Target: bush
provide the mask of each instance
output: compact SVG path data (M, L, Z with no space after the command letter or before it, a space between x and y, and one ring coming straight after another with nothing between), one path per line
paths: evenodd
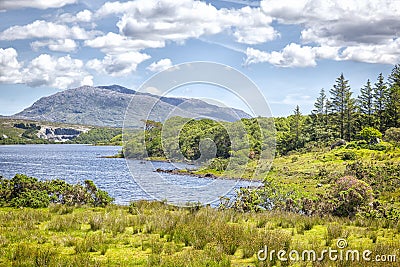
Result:
M95 206L101 206L103 207L111 203L114 200L108 194L108 193L97 188L92 181L89 180L85 181L85 185L83 186L79 184L75 185L69 184L62 180L40 181L36 178L20 174L17 174L10 180L0 177L0 206L25 207L37 208L48 207L50 203L58 204L75 205L83 205L87 204Z
M357 156L355 152L351 151L346 151L345 153L344 151L341 157L342 160L355 160Z
M22 207L41 208L47 207L50 203L50 198L46 191L32 190L28 190L23 192L19 195L17 197L13 198L11 202L11 206L16 207Z
M358 133L358 137L363 140L367 141L370 144L374 142L374 140L383 138L382 137L382 133L378 130L372 127L365 127Z
M371 203L373 199L373 192L371 186L365 182L358 179L352 176L346 176L337 180L337 181L333 188L332 193L333 201L335 201L335 207L333 213L339 216L352 216L362 207L364 207Z
M385 140L388 142L392 143L396 145L400 145L400 128L390 128L386 130L385 135Z

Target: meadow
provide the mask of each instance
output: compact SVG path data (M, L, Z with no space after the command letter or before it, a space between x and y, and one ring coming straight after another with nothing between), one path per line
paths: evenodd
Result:
M400 222L383 219L349 218L310 216L276 211L254 212L243 213L229 209L219 209L195 206L188 208L177 208L161 202L138 201L129 206L85 207L72 207L58 204L45 208L34 209L28 208L0 208L0 266L399 266L392 255L400 255ZM328 257L321 261L279 261L275 253L272 260L258 261L257 252L267 246L269 250L299 250L313 249L318 253L327 248L337 249L338 238L346 239L348 245L345 249L371 250L371 259L377 255L385 255L390 262L356 261L330 261Z

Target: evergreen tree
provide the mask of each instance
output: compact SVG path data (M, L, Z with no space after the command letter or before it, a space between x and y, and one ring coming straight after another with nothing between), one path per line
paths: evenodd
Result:
M314 104L315 109L311 112L311 116L308 124L311 124L307 129L312 141L319 141L322 139L328 139L329 134L328 127L328 105L329 103L324 89L321 89L319 96Z
M341 139L351 140L352 135L354 131L354 124L355 101L352 97L352 92L347 80L344 77L343 73L336 79L336 83L330 91L331 95L331 105L330 109L332 113L333 127L337 129Z
M371 85L371 83L369 79L368 78L367 84L360 90L360 94L358 97L357 102L359 111L364 115L365 119L362 120L362 124L365 126L369 126L372 127L373 125L374 102L374 91Z
M389 99L390 96L388 88L384 80L382 73L380 73L375 84L374 89L374 100L375 98L374 105L375 115L379 125L379 130L383 133L386 128L385 115L387 107L388 107Z
M394 127L399 127L400 123L400 64L397 64L392 70L392 71L388 78L389 86L388 93L389 97L388 104L386 111L386 126L387 128Z
M294 114L291 126L291 132L293 133L294 137L295 147L296 149L300 147L301 145L302 124L302 114L301 114L299 106L297 105L294 111Z

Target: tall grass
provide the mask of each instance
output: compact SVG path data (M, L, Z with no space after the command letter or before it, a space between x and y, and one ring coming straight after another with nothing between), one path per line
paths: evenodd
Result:
M350 248L368 249L377 254L400 255L400 238L399 223L379 220L357 218L353 220L333 217L326 218L281 212L241 213L230 210L219 210L207 207L199 208L178 208L169 206L161 202L150 202L140 201L129 207L88 208L80 207L70 208L59 206L53 206L47 209L36 210L26 209L0 209L0 266L275 266L361 266L354 262L332 262L327 260L320 262L280 262L275 253L272 261L260 262L257 258L257 252L267 246L269 250L295 250L314 249L319 252L330 247L335 248L337 238L346 238ZM396 266L393 262L385 266ZM374 266L371 262L364 266Z

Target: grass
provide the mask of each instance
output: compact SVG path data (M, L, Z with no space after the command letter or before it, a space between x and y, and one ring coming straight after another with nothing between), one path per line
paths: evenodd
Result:
M140 201L130 207L118 206L110 206L106 208L94 208L84 207L74 208L59 206L42 209L22 209L0 208L0 266L275 266L360 266L359 263L322 261L318 263L304 262L281 262L274 256L273 261L260 262L256 256L257 252L265 246L276 251L296 249L300 251L312 248L319 252L330 247L335 249L338 238L346 238L350 249L368 249L377 254L400 255L400 222L357 218L353 220L333 217L322 218L281 212L241 213L230 210L218 210L207 207L196 209L188 209L173 207L157 202ZM377 266L372 263L363 262L363 266ZM397 266L393 263L386 263L378 266Z

